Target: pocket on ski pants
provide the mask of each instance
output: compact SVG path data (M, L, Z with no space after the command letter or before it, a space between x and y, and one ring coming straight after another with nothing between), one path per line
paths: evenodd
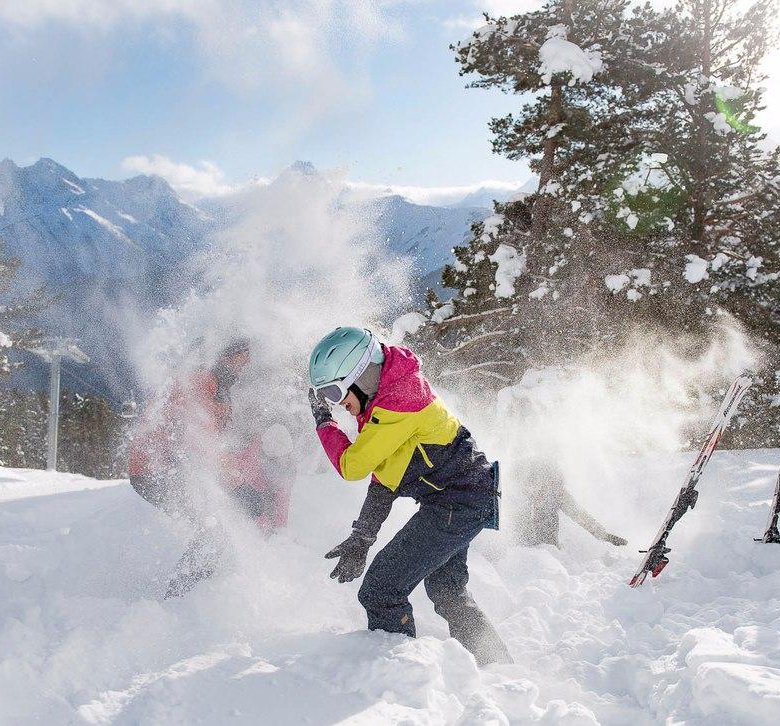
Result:
M494 461L491 466L492 480L491 500L492 506L491 516L486 522L484 526L487 529L499 530L500 522L500 505L501 495L500 482L499 461Z

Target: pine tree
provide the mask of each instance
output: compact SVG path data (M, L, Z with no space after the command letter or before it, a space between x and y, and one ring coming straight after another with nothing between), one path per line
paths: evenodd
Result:
M0 465L18 468L44 468L46 464L46 446L47 412L48 406L45 394L35 391L13 388L0 390Z
M12 362L9 356L10 349L32 347L42 334L38 327L31 327L30 322L34 315L42 311L48 303L41 288L26 295L19 295L16 289L17 280L16 275L21 262L18 258L3 256L5 243L0 237L0 375L8 375L14 367L19 367L19 362Z
M642 242L643 266L650 270L653 279L643 292L657 293L647 311L655 321L692 333L706 333L728 313L761 346L767 358L758 382L742 409L748 422L741 440L770 443L780 432L780 411L770 405L780 394L780 228L780 150L768 146L766 136L754 120L763 105L761 62L776 40L777 5L771 0L758 0L746 8L725 0L681 0L675 8L661 14L644 7L627 23L636 62L652 68L655 73L644 78L641 111L631 122L639 154L617 165L613 206L624 221L631 219Z
M606 297L601 277L593 272L596 251L615 247L616 232L606 241L588 228L594 215L589 210L600 189L592 172L605 148L624 154L636 143L622 133L616 118L628 113L625 91L616 83L608 70L629 52L622 26L627 3L619 0L605 2L552 0L541 10L511 18L492 19L466 43L455 47L462 74L479 73L472 87L496 87L519 94L534 94L518 114L491 121L494 150L512 159L528 158L539 179L536 194L497 207L495 215L475 227L470 245L455 249L457 262L444 271L444 284L459 291L450 317L433 336L449 364L441 372L446 376L478 371L481 378L508 383L525 367L555 360L567 346L583 351L598 334L602 300L590 292L601 283L600 297Z
M493 120L494 149L508 157L529 159L540 180L536 194L496 207L496 214L475 228L470 244L455 249L456 262L445 269L444 284L458 291L455 300L433 312L434 324L421 331L441 361L440 374L453 377L464 373L488 386L513 381L526 367L553 363L583 354L606 354L635 330L688 334L690 341L707 339L727 313L764 345L770 364L752 399L760 425L748 426L743 440L768 441L780 431L776 420L766 415L766 402L780 400L777 356L780 349L780 291L778 287L778 150L770 150L753 117L762 108L759 64L774 39L774 7L770 0L758 0L745 11L724 0L685 0L664 13L649 5L629 9L625 3L550 2L540 11L508 19L492 19L465 44L455 47L462 72L481 75L472 85L534 95L518 115ZM577 61L558 66L542 50L549 43Z
M58 469L103 479L116 478L122 474L122 467L117 455L123 432L123 422L120 416L105 398L95 395L84 395L64 391L61 396L60 441L58 452Z

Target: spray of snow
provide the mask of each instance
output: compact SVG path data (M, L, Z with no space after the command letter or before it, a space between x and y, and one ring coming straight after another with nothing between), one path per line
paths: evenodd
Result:
M522 513L528 509L519 483L543 460L559 470L576 499L611 531L621 531L629 520L636 524L636 515L627 513L631 503L638 503L650 487L658 486L658 482L646 482L637 490L628 490L622 476L628 457L644 458L678 450L704 431L719 402L716 386L725 391L734 376L755 365L759 356L736 327L727 321L707 345L681 338L664 339L636 332L623 346L607 354L574 362L567 367L529 369L518 383L505 388L498 395L495 409L487 409L467 388L450 392L481 446L486 446L490 455L500 459L505 483L504 504L507 531L496 537L496 547L511 541L512 527L521 525ZM647 522L649 532L659 522Z
M197 367L212 364L225 345L238 335L251 339L251 361L231 391L234 413L224 445L238 450L250 440L262 439L263 468L274 480L293 483L293 499L308 499L329 511L310 515L320 524L330 517L335 526L328 531L346 531L359 510L364 487L349 487L332 475L326 488L308 492L297 476L330 469L313 429L307 398L309 353L316 341L339 325L365 326L382 334L409 296L405 263L385 258L375 240L370 218L363 213L359 218L338 204L338 186L325 178L290 172L256 195L246 194L237 213L241 221L222 234L199 264L202 283L178 309L162 310L152 331L139 330L134 346L137 368L149 391L164 391L174 379ZM186 485L200 492L205 514L227 523L237 573L255 569L261 537L253 524L237 522L219 484L214 461L193 458ZM276 589L287 590L294 599L305 600L314 583L283 584L266 575L236 592L236 604L254 611ZM353 420L339 409L333 412L354 435ZM327 503L336 488L344 490L339 505L329 509ZM235 615L228 607L216 620L225 624ZM199 450L213 453L215 442L202 440Z
M370 219L349 212L338 205L339 185L322 178L290 172L253 196L250 192L243 200L237 225L221 234L214 247L200 262L205 283L180 309L163 311L137 362L145 379L157 387L172 373L166 361L181 359L193 340L203 339L202 351L213 357L236 333L252 337L257 367L247 374L248 380L261 371L270 375L274 387L304 386L308 352L316 341L336 325L355 325L381 329L408 300L407 266L384 256L374 234Z

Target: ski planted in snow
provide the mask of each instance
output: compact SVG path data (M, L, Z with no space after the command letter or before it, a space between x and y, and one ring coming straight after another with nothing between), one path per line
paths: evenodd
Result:
M778 479L770 512L766 530L764 536L756 541L767 543L780 543L780 532L778 528L778 521L780 517L780 472L778 472Z
M688 474L685 482L657 535L648 549L643 551L647 553L640 567L629 582L631 587L638 587L643 583L649 573L656 578L669 562L667 555L671 550L665 543L673 527L689 509L693 509L699 496L696 486L706 465L710 459L739 404L753 382L749 376L743 375L735 380L728 390L702 447Z

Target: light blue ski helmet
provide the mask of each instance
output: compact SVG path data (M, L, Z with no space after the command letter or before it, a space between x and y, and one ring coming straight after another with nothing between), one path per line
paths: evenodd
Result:
M311 353L309 371L311 385L316 389L333 382L348 379L352 382L362 374L370 363L381 364L384 360L384 354L378 339L370 330L353 327L339 327L320 340Z

